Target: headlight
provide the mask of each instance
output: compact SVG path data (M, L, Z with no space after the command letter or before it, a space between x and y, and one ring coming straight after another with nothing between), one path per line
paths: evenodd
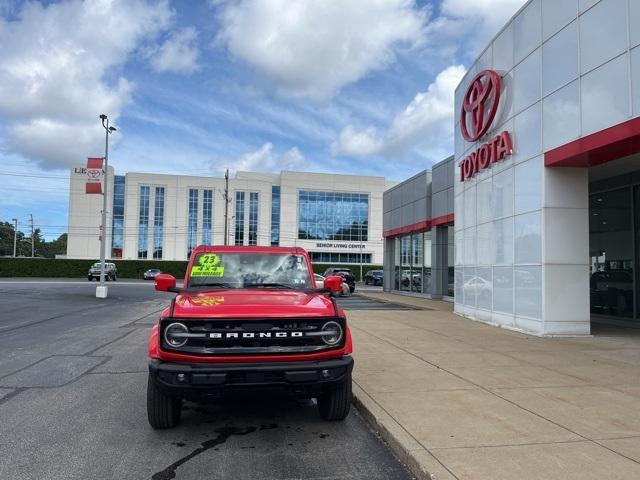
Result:
M334 321L329 321L322 326L321 332L325 332L327 333L321 337L324 343L330 346L334 346L338 344L342 339L343 335L343 329L340 324Z
M182 323L175 322L177 323L172 323L167 326L164 332L164 339L166 343L170 346L174 348L178 348L183 346L187 343L188 339L188 330L187 326Z

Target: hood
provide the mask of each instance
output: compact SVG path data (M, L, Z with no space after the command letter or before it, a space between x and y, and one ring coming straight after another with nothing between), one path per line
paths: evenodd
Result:
M174 318L180 317L187 318L237 318L258 317L262 318L275 317L295 317L336 316L332 300L325 295L291 290L237 289L230 290L220 290L198 293L177 295L174 307Z

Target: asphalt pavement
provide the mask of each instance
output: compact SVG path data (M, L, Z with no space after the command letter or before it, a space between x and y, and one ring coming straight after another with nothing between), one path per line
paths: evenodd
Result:
M147 342L148 332L171 295L154 292L151 282L121 281L109 284L109 299L94 298L96 284L80 281L32 281L0 280L0 479L155 479L407 479L411 476L353 409L345 422L323 422L313 401L294 401L284 398L247 398L241 401L204 405L185 403L181 425L171 430L153 431L146 418ZM358 296L341 301L346 308L367 306Z

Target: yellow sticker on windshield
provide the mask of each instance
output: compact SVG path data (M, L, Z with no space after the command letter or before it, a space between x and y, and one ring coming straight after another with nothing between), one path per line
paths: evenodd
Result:
M198 261L198 265L194 264L190 273L191 277L224 277L224 267L220 265L220 258L217 254L211 253L200 254Z

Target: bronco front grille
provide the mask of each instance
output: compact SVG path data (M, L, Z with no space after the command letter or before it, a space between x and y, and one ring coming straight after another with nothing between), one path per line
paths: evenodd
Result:
M345 345L346 329L345 319L340 317L322 317L318 318L272 319L207 319L191 320L176 318L169 318L161 320L160 329L161 344L163 350L199 355L233 355L309 353L341 348ZM187 343L180 347L173 347L165 341L165 329L174 322L182 323L188 328ZM337 344L327 345L323 339L327 335L327 328L322 328L329 322L336 322L342 328L342 337Z

